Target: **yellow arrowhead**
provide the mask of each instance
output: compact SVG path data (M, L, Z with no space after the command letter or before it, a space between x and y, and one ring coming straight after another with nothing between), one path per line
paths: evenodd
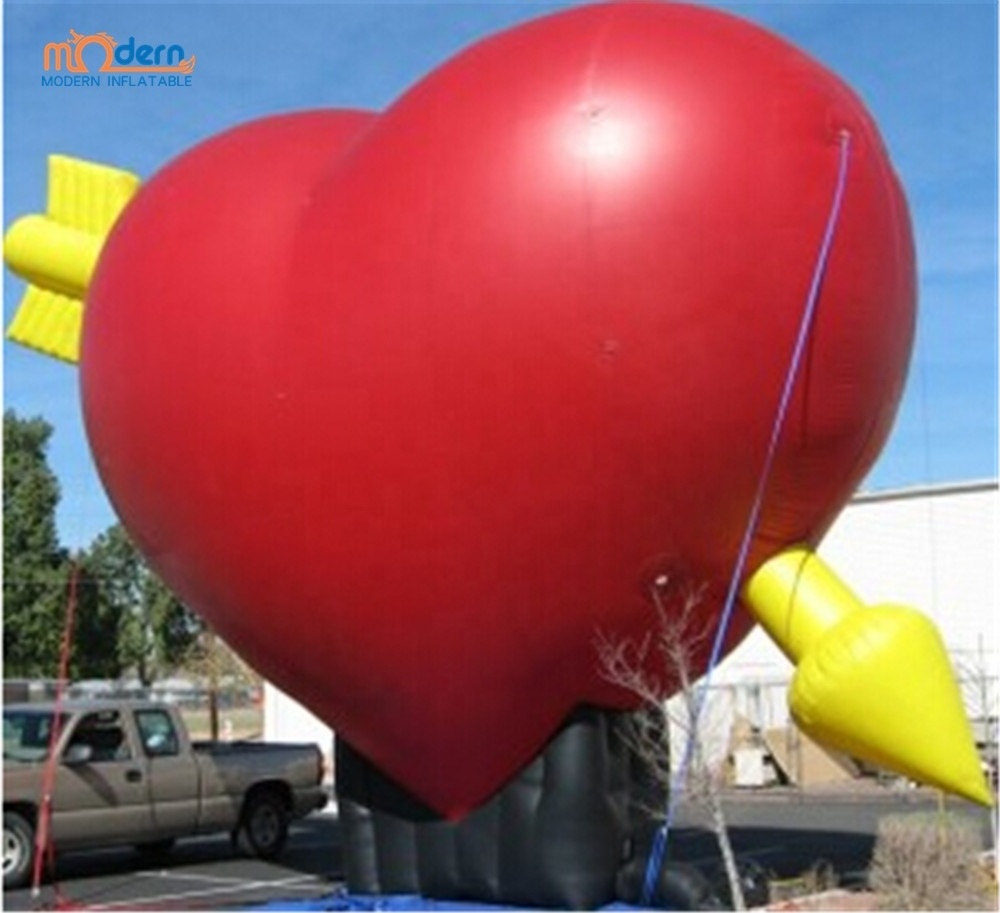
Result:
M796 548L780 553L760 567L745 585L743 595L749 609L797 666L788 697L792 715L805 732L824 745L988 806L994 802L983 775L970 724L945 646L932 622L916 610L900 606L865 607L820 558L806 548Z

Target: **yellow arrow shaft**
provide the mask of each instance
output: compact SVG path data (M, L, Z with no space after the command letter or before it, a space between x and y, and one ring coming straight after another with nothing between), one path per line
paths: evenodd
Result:
M83 298L97 262L104 238L71 226L62 225L42 215L29 215L19 219L9 228L4 240L4 253L8 266L31 284L74 298Z
M743 594L746 606L793 663L798 663L825 632L831 629L844 618L865 606L820 557L806 547L787 549L764 563L745 584Z

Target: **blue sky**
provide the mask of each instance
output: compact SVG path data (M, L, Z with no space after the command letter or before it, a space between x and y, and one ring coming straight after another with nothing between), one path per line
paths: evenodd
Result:
M3 7L3 187L4 227L21 214L44 209L47 154L62 152L126 167L146 177L187 147L226 127L268 113L320 106L381 109L432 68L480 36L571 4L506 2L110 3L6 0ZM876 118L908 194L917 239L920 300L917 341L907 389L892 438L863 487L868 490L997 477L997 7L996 2L840 2L712 3L778 33L833 69L861 95ZM49 456L64 491L58 518L64 544L83 547L114 520L92 465L82 426L75 368L37 356L4 341L4 403L26 416L42 415L56 427ZM102 87L95 89L41 86L43 45L68 38L70 28L83 34L106 31L122 42L179 44L197 59L191 86L179 88ZM4 272L4 325L23 293L23 284Z

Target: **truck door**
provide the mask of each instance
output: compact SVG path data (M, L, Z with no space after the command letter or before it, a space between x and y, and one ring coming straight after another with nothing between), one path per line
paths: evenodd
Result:
M56 844L81 846L140 840L152 824L144 759L136 752L129 738L121 712L117 710L100 710L83 715L69 736L58 765L52 798L53 818L53 838Z
M160 836L174 835L178 836L195 833L199 823L200 795L199 770L191 751L183 751L183 744L171 714L167 709L145 708L134 711L136 726L148 764L153 823Z

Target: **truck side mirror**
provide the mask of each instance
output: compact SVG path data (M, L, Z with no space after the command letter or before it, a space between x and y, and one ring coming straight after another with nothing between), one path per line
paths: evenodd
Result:
M70 765L75 765L88 763L92 760L94 752L92 746L84 743L75 743L68 746L63 755L63 763Z

